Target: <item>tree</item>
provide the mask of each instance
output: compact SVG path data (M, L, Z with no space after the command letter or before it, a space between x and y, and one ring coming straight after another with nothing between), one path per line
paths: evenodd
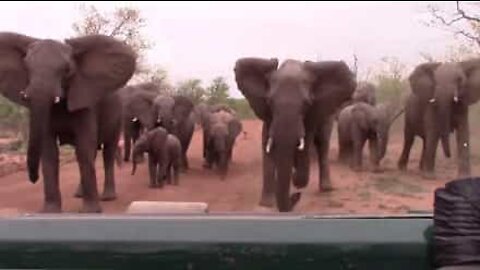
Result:
M468 5L462 5L460 1L456 1L455 6L452 10L444 10L435 5L429 5L428 9L431 16L432 17L430 21L426 23L429 26L436 27L451 32L455 37L459 37L466 41L470 44L475 45L477 52L480 47L480 3L470 3Z
M205 91L203 87L200 85L202 84L201 80L197 79L187 79L189 80L182 81L178 83L176 93L180 95L188 97L192 100L194 104L197 104L205 100Z
M387 102L396 110L403 106L404 98L407 93L408 83L406 79L406 66L397 59L399 58L391 57L385 57L381 59L381 64L379 68L374 77L374 80L378 90L376 94L378 102Z
M228 92L229 88L228 84L225 81L223 77L216 77L212 82L210 86L206 88L205 95L207 102L210 104L226 103L229 96Z

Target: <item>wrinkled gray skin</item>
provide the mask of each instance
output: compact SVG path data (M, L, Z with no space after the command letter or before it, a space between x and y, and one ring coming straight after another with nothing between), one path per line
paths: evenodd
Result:
M197 123L199 123L202 128L202 133L203 144L202 146L203 158L206 159L206 149L208 133L209 125L207 124L209 118L212 113L217 112L221 110L231 113L232 115L236 115L235 114L234 110L223 104L209 105L203 102L195 106L194 111Z
M242 58L236 62L234 71L238 87L248 101L257 116L263 121L262 140L263 166L263 187L260 205L267 206L273 206L276 198L277 209L282 212L291 211L300 198L300 193L290 194L290 187L292 180L295 187L302 188L307 186L309 179L309 150L312 142L316 148L319 166L319 190L324 191L332 190L328 164L328 154L334 114L342 104L351 98L356 86L353 74L344 62L336 61L314 62L302 62L294 60L287 60L278 68L278 59Z
M131 78L135 69L136 56L130 47L110 37L98 35L67 39L62 42L58 41L38 39L18 34L2 32L0 36L0 92L9 99L28 108L30 113L29 138L27 156L27 167L30 181L34 183L38 180L40 161L42 166L45 199L43 208L43 212L62 212L59 182L59 155L58 144L70 144L74 146L80 173L83 196L82 212L101 212L97 187L95 164L95 158L99 145L103 143L104 151L106 181L105 198L114 198L113 172L114 158L118 142L117 129L119 129L118 122L110 119L109 114L118 115L120 104L116 104L119 100L114 94Z
M353 103L358 102L362 102L375 106L377 102L376 101L376 87L372 83L366 82L359 82L355 91L352 96L352 101Z
M123 103L123 125L124 149L124 160L128 163L131 153L131 145L134 144L143 131L153 128L154 122L152 111L153 109L153 101L158 95L158 86L152 83L143 83L139 84L128 86L120 90Z
M164 127L170 133L175 135L180 140L182 147L182 161L181 166L184 171L189 169L187 153L193 134L195 126L195 118L194 105L188 98L181 96L174 96L174 97L163 95L159 95L154 101L153 110L155 125L156 126Z
M378 172L379 168L379 164L385 155L387 147L389 135L389 129L394 119L390 112L384 104L373 106L364 102L357 102L348 106L341 111L339 115L337 128L338 132L339 154L339 160L343 163L348 164L356 171L360 171L362 167L362 154L364 145L368 140L370 152L370 160L373 172Z
M158 127L143 133L134 145L132 157L132 175L135 174L137 165L139 159L143 153L148 153L149 172L150 180L149 188L154 188L158 187L163 188L164 184L164 180L166 180L168 184L172 184L172 176L173 178L173 185L179 185L179 173L181 158L181 144L177 137L168 133L163 127Z
M206 136L206 162L203 167L212 168L215 164L218 168L221 180L225 180L230 162L231 162L232 154L236 138L240 133L242 129L242 124L232 113L222 110L220 110L209 114L206 125L207 129Z
M468 107L480 100L480 59L473 59L468 61L453 63L425 63L417 66L409 77L412 93L407 102L406 109L404 135L404 147L398 163L399 169L405 170L407 165L410 151L416 135L423 139L423 145L420 167L425 178L435 178L434 169L437 146L440 140L445 156L450 157L449 135L455 131L458 155L458 177L471 175L470 160L470 149L468 115Z

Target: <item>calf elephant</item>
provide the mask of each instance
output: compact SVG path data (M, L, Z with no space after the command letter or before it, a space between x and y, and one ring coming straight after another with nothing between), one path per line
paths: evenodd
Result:
M246 58L237 60L234 70L238 87L248 101L255 114L263 121L262 140L263 166L263 188L260 204L266 206L273 206L275 196L278 210L282 212L291 211L300 198L300 193L290 194L290 187L291 179L297 188L303 188L309 183L309 149L313 140L318 154L319 172L319 189L323 191L332 190L328 164L328 152L334 114L341 104L349 100L356 87L354 75L345 63L340 61L310 62L302 62L294 60L287 60L278 68L278 59Z
M167 183L171 184L173 174L173 184L178 186L179 178L179 169L181 158L181 144L177 137L171 134L168 134L167 130L161 127L157 127L144 133L135 144L132 157L133 164L132 169L132 175L135 175L137 164L142 153L147 152L148 154L149 165L150 187L153 188L158 187L162 188L164 185L164 181L166 178Z
M360 170L362 166L362 150L366 141L368 141L370 150L370 160L373 171L378 171L380 162L385 155L388 143L389 135L389 129L393 121L404 111L401 111L394 116L391 109L390 111L384 103L376 106L363 102L357 102L348 106L341 111L338 118L338 126L339 160L344 163L348 163L356 171Z
M420 163L420 168L426 178L435 178L434 171L437 146L440 140L446 158L451 156L449 141L450 133L455 131L457 144L458 158L458 177L471 175L468 112L469 106L477 102L480 98L480 58L454 63L426 63L418 65L409 77L412 92L407 102L406 109L404 135L404 147L398 165L401 170L406 169L410 151L416 135L423 139L423 148Z
M80 173L83 196L82 212L101 212L97 188L95 161L96 152L104 131L111 131L108 125L101 124L101 110L118 110L117 106L106 106L112 102L112 94L125 85L132 76L135 69L136 55L129 46L110 37L101 35L93 35L67 39L63 42L46 39L39 39L15 33L2 32L0 36L0 92L10 100L28 107L30 114L30 134L28 143L27 160L28 175L31 182L36 183L39 177L39 166L41 161L42 167L45 198L43 212L60 212L62 208L59 181L59 158L58 143L74 145Z
M220 110L210 113L204 130L206 130L206 160L205 167L210 168L215 164L219 169L221 180L225 180L229 164L232 157L232 153L237 136L239 135L242 129L242 123L231 113L224 110Z
M131 154L131 146L138 138L143 130L153 128L154 122L152 110L153 110L153 101L158 95L158 86L151 83L142 83L135 85L127 86L120 90L122 94L123 106L123 125L124 149L124 160L128 162Z
M180 140L182 147L182 169L186 171L189 167L187 153L193 134L195 126L195 115L193 102L185 96L174 96L174 97L163 95L159 95L154 101L153 109L155 125L165 128L168 132L173 134Z

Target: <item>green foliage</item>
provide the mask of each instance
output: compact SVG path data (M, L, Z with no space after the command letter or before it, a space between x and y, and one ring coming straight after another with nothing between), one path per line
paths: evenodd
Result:
M2 132L1 136L13 136L17 138L20 142L19 147L27 141L28 137L28 132L29 114L27 109L10 101L4 97L0 95L0 129Z
M226 103L229 96L228 92L229 88L228 84L225 81L223 77L217 77L212 81L211 85L206 88L205 92L205 96L207 103L212 105L213 104Z
M378 103L389 103L394 109L398 109L403 106L404 101L404 97L408 94L408 83L405 72L407 67L396 58L392 57L384 57L379 68L374 77L374 81L377 87L377 91L376 95Z
M240 119L252 119L256 118L256 117L247 100L246 99L242 99L228 98L226 104L230 107L235 110L237 114Z
M205 100L205 91L201 84L202 83L200 79L187 79L189 80L182 81L178 83L176 90L176 94L188 97L192 100L194 104L198 104L203 101Z

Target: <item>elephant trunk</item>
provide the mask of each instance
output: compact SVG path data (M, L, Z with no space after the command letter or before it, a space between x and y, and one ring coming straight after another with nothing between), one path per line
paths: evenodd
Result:
M451 100L453 99L449 99L439 104L437 108L437 123L439 124L437 132L439 138L445 155L447 158L451 158L451 153L450 149L449 138L451 126Z
M42 155L43 145L43 140L46 135L47 137L47 128L49 125L50 107L51 105L46 101L40 101L32 100L32 104L30 108L30 121L29 125L30 131L28 144L27 157L27 165L28 169L29 179L32 183L37 183L39 176L39 171L40 159Z
M276 164L276 178L275 191L276 195L277 207L280 212L290 212L299 200L300 198L300 193L295 193L290 196L290 183L292 175L293 163L293 152L292 155L283 155L277 159Z
M218 158L217 163L221 179L224 180L226 176L228 167L228 158L226 145L225 138L224 136L216 136L215 139L215 151L217 152Z

